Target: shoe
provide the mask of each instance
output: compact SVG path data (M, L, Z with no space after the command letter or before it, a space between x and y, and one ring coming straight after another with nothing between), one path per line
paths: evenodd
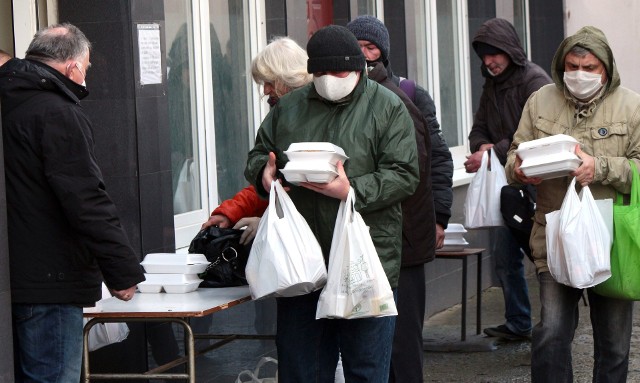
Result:
M531 340L531 333L519 334L513 332L505 325L500 325L496 327L487 328L483 329L485 334L490 337L496 337L508 340Z

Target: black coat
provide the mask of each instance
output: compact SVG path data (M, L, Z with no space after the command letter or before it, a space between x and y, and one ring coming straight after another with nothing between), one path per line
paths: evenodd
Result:
M451 210L453 199L452 179L453 175L453 161L451 153L447 144L444 138L437 118L435 104L428 92L422 87L416 83L414 104L419 110L426 121L430 137L431 147L431 180L436 222L446 229L451 215ZM392 73L390 65L386 66L388 76L396 86L399 86L400 78Z
M79 104L79 99L87 95L87 90L71 81L52 68L36 61L12 59L0 69L0 88L6 188L11 291L13 303L93 305L100 297L102 276L109 288L119 290L131 287L144 280L143 271L120 223L115 206L107 193L93 151L94 144L90 122Z
M402 219L403 223L402 234L402 267L414 266L428 262L435 258L435 241L436 237L435 226L434 200L432 192L431 155L431 139L427 126L427 122L420 111L400 88L396 86L388 76L387 71L383 64L378 62L368 73L369 78L379 83L395 93L405 104L414 124L420 171L420 181L415 193L402 202Z
M501 73L494 77L489 74L483 63L481 67L481 72L485 78L485 82L478 109L475 114L472 128L469 136L470 150L473 154L484 144L494 144L493 149L502 164L506 164L506 157L521 117L524 106L530 95L543 86L552 82L548 74L539 66L527 60L526 56L514 27L508 21L501 19L493 19L484 23L477 32L472 43L474 47L479 43L489 44L505 52L511 58L511 64Z

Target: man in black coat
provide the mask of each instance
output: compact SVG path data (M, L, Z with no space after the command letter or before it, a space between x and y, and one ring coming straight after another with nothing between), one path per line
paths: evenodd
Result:
M101 297L101 283L102 279L115 297L126 301L132 298L138 283L144 280L143 271L121 225L115 206L108 195L94 154L91 124L79 103L86 95L85 78L90 65L90 43L83 33L72 24L60 24L43 29L35 35L23 59L12 59L0 69L0 89L5 167L15 372L15 381L79 381L82 356L82 308L94 305Z
M347 27L356 37L367 61L369 78L391 90L402 99L410 114L414 123L418 147L420 170L420 183L416 192L402 203L403 213L403 237L402 264L398 286L398 313L393 342L389 382L423 382L423 350L422 333L426 306L425 275L424 264L435 259L435 249L443 246L445 229L451 216L453 163L450 152L442 136L436 116L434 102L426 91L415 84L411 95L405 93L400 84L401 79L391 73L388 56L390 49L388 29L380 20L372 16L360 16L348 23Z

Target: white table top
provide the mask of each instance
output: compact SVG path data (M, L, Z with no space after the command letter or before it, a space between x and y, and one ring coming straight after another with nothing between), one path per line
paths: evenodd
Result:
M127 317L131 318L140 317L198 317L205 316L217 311L251 300L250 292L248 285L239 287L217 288L200 288L193 292L176 294L162 293L143 293L137 292L131 300L126 302L113 297L97 302L95 307L84 308L84 317Z

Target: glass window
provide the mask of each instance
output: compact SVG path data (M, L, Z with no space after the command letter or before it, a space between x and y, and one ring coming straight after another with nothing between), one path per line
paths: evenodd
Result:
M439 118L447 144L451 147L459 146L464 144L466 134L464 130L461 79L461 68L460 45L461 39L459 35L457 2L453 0L445 0L436 2L437 26L437 48L439 88L439 102L441 109Z
M170 126L172 180L174 195L174 214L179 214L201 209L202 205L201 197L200 166L198 143L198 132L196 114L194 62L194 34L190 1L176 0L164 0L165 26L164 30L167 47L167 89L169 122Z
M209 0L210 39L215 132L215 145L218 203L234 196L239 190L248 185L243 175L248 152L253 145L253 127L249 123L252 119L249 97L252 81L249 69L248 15L245 0Z

